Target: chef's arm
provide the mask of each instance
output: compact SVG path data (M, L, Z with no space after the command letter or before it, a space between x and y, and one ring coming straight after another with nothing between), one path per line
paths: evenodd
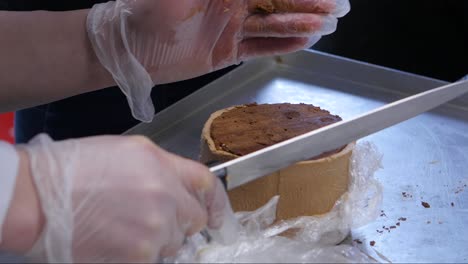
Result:
M79 11L59 12L36 11L32 12L18 12L0 11L0 112L15 110L53 101L79 94L96 90L114 85L114 81L110 75L99 62L88 39L86 28L86 21L88 10L77 10Z

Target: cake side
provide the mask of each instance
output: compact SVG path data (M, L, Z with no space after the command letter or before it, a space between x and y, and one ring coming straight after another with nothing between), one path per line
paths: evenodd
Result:
M234 211L250 211L258 209L276 195L280 195L277 213L277 219L288 219L296 216L325 214L331 210L338 199L347 191L349 180L349 160L354 144L351 144L298 163L229 191L228 194ZM261 114L252 116L252 106L259 107L255 104L229 107L213 113L203 127L200 161L204 162L215 161L227 161L296 136L341 120L338 116L331 115L328 111L302 104L295 105L289 104L278 104L273 107L282 107L275 114L261 108ZM266 105L271 111L272 105ZM263 134L267 137L255 137ZM214 128L222 130L213 132ZM293 111L299 108L303 111ZM260 123L260 127L253 126ZM303 109L309 109L306 113ZM285 118L291 121L285 122Z
M293 217L309 215L318 215L325 214L331 210L335 204L348 189L350 179L349 175L350 159L355 143L349 144L340 152L319 160L303 161L278 172L278 192L280 199L278 204L277 215L278 219L288 219Z

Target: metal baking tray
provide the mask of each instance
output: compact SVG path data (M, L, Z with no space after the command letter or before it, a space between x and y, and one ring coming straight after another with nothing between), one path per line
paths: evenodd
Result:
M384 156L382 169L376 174L385 189L381 216L374 222L362 228L352 231L352 240L359 240L358 246L369 252L375 252L393 262L468 262L468 189L465 190L468 180L468 97L463 97L427 113L363 139L375 143ZM140 124L125 133L146 135L166 150L196 160L198 156L202 126L212 112L229 106L254 102L261 103L280 103L284 102L313 104L324 108L347 119L409 95L446 84L445 82L314 51L302 51L294 54L257 60L246 63L155 116L151 124ZM427 202L431 208L424 208L421 202ZM375 246L370 246L371 241L375 242Z

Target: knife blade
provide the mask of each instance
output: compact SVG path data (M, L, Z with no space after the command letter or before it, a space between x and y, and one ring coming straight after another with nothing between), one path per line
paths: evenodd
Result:
M336 123L287 140L238 158L212 167L210 171L222 180L228 190L232 189L296 163L335 149L386 128L407 120L456 98L468 92L468 81L461 81L455 83L432 89L386 105L351 119Z

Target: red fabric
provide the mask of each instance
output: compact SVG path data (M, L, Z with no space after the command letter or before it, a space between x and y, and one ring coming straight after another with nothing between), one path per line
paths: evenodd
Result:
M7 113L5 114L0 114L0 140L4 140L10 142L10 143L14 143L14 114L12 113Z

